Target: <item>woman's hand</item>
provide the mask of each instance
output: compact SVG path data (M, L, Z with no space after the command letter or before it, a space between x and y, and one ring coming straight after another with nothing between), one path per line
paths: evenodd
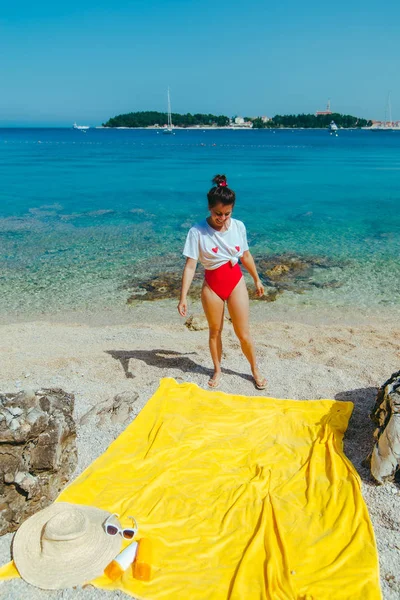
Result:
M254 283L255 283L256 293L258 297L262 297L264 294L264 287L260 279L256 279Z
M188 308L186 299L181 299L177 307L179 314L183 317L185 317L187 314L187 308Z
M195 274L197 264L197 260L192 258L187 258L186 261L185 266L182 277L182 284L180 294L180 299L177 308L179 313L182 317L186 317L188 308L187 299L187 295L189 291L193 278Z
M253 279L255 285L257 297L262 297L264 294L264 287L259 277L254 260L249 250L248 250L243 253L241 260L243 265L249 273Z

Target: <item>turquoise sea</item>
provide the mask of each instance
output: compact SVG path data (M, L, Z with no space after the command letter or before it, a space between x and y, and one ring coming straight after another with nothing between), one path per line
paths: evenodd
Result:
M275 302L357 308L400 307L400 132L340 131L336 138L327 131L262 130L258 131L210 130L177 130L176 135L166 136L153 130L113 130L91 129L86 133L70 129L1 129L0 134L0 314L26 315L93 308L112 308L126 304L132 283L166 270L180 271L184 265L181 252L188 227L206 216L206 196L213 174L226 173L230 185L237 193L235 216L245 222L253 253L260 257L285 254L329 260L329 268L315 268L304 290L284 292Z

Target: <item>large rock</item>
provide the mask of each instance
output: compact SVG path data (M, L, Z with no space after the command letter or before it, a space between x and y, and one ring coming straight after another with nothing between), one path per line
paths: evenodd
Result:
M374 433L374 437L376 441L370 457L371 473L375 480L381 483L387 480L393 480L400 468L400 370L392 375L390 379L384 383L378 392L376 402L371 417L378 426Z
M80 425L86 425L92 417L97 418L96 426L101 427L106 426L110 423L114 425L117 424L128 425L132 420L133 405L138 399L140 395L136 392L129 392L125 391L109 399L97 404L84 415L80 420Z
M36 392L20 392L16 394L0 394L0 535L14 530L29 516L50 504L68 481L77 464L76 429L72 414L74 406L74 396L66 393L60 389L43 389Z
M185 322L185 326L190 330L195 331L205 330L208 329L208 322L205 315L201 313L196 313L189 316Z

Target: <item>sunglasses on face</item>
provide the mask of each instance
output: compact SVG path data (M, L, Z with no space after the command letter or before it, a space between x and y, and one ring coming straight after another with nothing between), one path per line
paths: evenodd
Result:
M115 536L119 533L126 539L131 540L137 534L138 528L136 520L132 516L128 517L133 520L134 526L133 528L126 528L122 529L117 525L113 523L108 522L114 517L119 517L118 513L113 513L115 514L110 515L104 523L104 529L107 534L111 536Z

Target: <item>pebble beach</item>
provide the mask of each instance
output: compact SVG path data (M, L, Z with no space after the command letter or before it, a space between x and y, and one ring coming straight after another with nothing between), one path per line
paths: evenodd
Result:
M205 388L211 371L206 330L192 331L185 327L173 301L145 302L122 310L96 314L74 313L62 319L57 315L39 320L27 320L1 324L2 391L59 387L75 395L75 417L77 425L78 464L76 476L101 454L126 426L107 419L97 428L92 408L110 405L117 394L137 393L132 415L137 414L156 390L162 377L174 377L178 382L191 381ZM373 426L369 418L378 387L398 368L400 356L400 330L388 311L378 315L309 310L268 304L267 316L263 304L252 301L252 327L261 368L268 378L268 388L264 393L256 390L229 321L225 323L222 391L250 395L281 398L351 400L355 408L345 438L345 451L362 479L362 491L374 527L380 561L382 591L384 600L396 600L400 592L398 569L400 554L400 490L397 484L375 485L363 461L371 450ZM48 598L97 600L124 597L120 592L111 593L88 586L79 589L46 592L32 587L19 579L0 583L0 599L17 600L27 596L33 600ZM2 565L10 559L11 533L0 539L0 558ZM192 302L190 314L201 315L200 303Z

